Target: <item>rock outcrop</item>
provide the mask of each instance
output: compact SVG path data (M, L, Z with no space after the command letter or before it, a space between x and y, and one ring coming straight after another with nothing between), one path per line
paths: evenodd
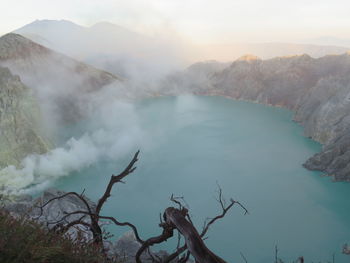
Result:
M41 111L37 99L33 96L33 92L21 82L19 76L13 75L8 68L0 67L0 169L10 165L18 166L23 158L28 155L34 153L41 154L47 152L50 147L50 144L43 131L41 128ZM0 176L0 186L2 184Z
M208 65L203 65L201 71L198 67L195 72L190 68L182 74L174 75L168 78L166 83L172 86L176 92L184 92L205 95L217 95L287 108L295 112L294 120L300 123L305 127L305 135L319 142L324 145L322 152L310 158L304 165L308 169L322 171L329 175L334 176L335 180L350 180L350 55L347 53L342 55L331 55L316 59L306 55L287 57L280 57L268 60L263 60L251 55L242 57L224 69L208 71ZM164 94L169 94L168 89L164 87Z
M41 209L39 207L54 198L64 195L66 192L53 188L49 188L43 192L41 196L34 198L29 195L21 195L5 197L3 206L14 216L25 216L42 224L49 229L55 226L55 223L58 222L68 213L76 211L87 211L85 204L78 197L70 195L64 197L56 200L54 200ZM79 214L75 214L68 217L60 223L66 224L75 220L77 220L82 216ZM92 201L85 197L86 201L93 210L96 206ZM87 240L92 240L92 234L87 230L86 235ZM70 234L75 234L76 231L73 227ZM89 222L88 216L84 221ZM81 228L82 230L86 230L85 228Z

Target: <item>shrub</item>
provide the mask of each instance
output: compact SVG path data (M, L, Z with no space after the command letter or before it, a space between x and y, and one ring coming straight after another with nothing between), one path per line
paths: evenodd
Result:
M97 246L87 243L81 238L73 240L65 235L48 231L36 222L23 218L15 218L6 211L2 209L0 211L0 262L5 263L51 263L93 263L116 262L115 260L107 259Z

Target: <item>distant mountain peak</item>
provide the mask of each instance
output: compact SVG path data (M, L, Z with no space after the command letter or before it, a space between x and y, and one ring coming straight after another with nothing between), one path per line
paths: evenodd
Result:
M36 19L38 20L36 20L29 24L45 24L45 23L49 24L53 23L68 24L72 25L72 24L76 25L74 22L67 20L62 19L60 20L43 19L41 19L43 20Z
M262 59L257 56L251 54L247 54L245 55L244 55L237 59L236 61L247 61L245 62L259 61Z
M47 28L52 29L52 27L56 28L56 27L60 28L71 29L84 29L105 28L107 29L124 28L120 26L106 21L104 21L98 22L93 25L89 27L80 25L73 22L69 20L63 20L65 19L57 20L44 19L42 20L36 20L14 31L19 33L26 32L28 29L31 30L34 28L38 28L45 29Z
M40 32L48 30L53 31L53 32L57 30L72 30L85 29L85 27L79 25L74 23L74 22L67 20L50 20L47 19L43 20L36 20L28 24L27 24L20 28L14 31L16 33L23 34L32 33L30 32L34 30L32 29L39 30L39 33Z

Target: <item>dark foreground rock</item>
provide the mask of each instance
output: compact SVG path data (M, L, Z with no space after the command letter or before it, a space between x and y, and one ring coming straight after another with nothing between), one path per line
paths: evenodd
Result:
M5 207L13 216L20 217L27 217L42 224L50 230L59 222L63 224L67 224L75 220L77 220L82 216L79 214L71 215L63 221L60 220L68 213L75 211L87 211L86 207L82 201L75 196L70 195L60 199L54 200L41 209L41 205L54 198L66 193L57 189L52 188L47 190L39 197L35 199L28 195L15 197L10 201L5 201ZM84 234L84 238L87 240L92 240L92 235L88 229L82 225L78 225L77 228L72 228L67 232L73 238L77 235L78 229L82 230ZM95 209L95 204L89 199L85 198L91 207ZM91 221L87 218L83 220L88 223Z
M29 195L15 196L10 199L2 198L4 208L10 212L14 217L27 217L40 223L45 227L52 229L58 221L60 221L65 214L75 211L87 211L85 204L77 197L70 195L60 199L54 200L42 209L40 207L41 205L54 198L64 195L66 192L53 188L46 190L39 198L33 198ZM114 242L109 240L105 241L104 245L109 255L114 257L116 256L126 263L134 263L136 253L141 245L137 241L132 231L128 231ZM88 241L92 240L92 235L88 228L79 225L79 230L83 231L85 240ZM80 218L82 215L71 215L63 221L64 225ZM151 252L153 256L159 258L165 258L169 254L165 251ZM148 253L144 253L141 258L143 262L153 262ZM72 228L67 233L73 238L77 235L78 229ZM85 198L91 208L95 210L96 204L87 198ZM91 221L88 218L83 220L88 223ZM106 223L101 222L101 225Z

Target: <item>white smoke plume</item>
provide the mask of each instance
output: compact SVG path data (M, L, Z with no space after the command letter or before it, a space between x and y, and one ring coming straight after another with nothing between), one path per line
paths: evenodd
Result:
M20 190L30 186L46 183L56 178L69 175L72 171L77 171L90 166L102 160L115 160L141 147L146 143L150 143L150 137L143 132L138 123L138 118L133 108L132 104L118 101L102 107L89 117L88 131L77 138L72 137L62 146L54 149L45 154L41 155L34 154L26 157L22 162L20 168L9 166L0 171L0 185L6 186L6 191L24 192Z
M37 185L43 185L57 178L88 167L102 160L111 159L115 160L138 149L143 149L145 145L154 143L153 135L148 133L142 128L133 104L127 101L148 97L157 93L160 81L174 66L183 63L177 53L168 52L170 48L159 45L151 50L156 54L150 54L153 59L137 60L133 57L128 57L129 66L122 65L129 79L116 79L113 83L97 86L96 82L101 79L115 79L114 76L83 64L59 53L53 52L40 52L41 49L27 57L1 62L2 66L8 67L12 73L19 75L23 83L32 89L40 104L43 116L43 129L53 140L55 148L43 155L34 154L26 157L19 167L9 166L0 171L0 187L19 192ZM79 121L84 123L84 132L62 141L60 135L68 133L67 120L70 125ZM95 54L96 56L102 58L100 62L104 63L103 52ZM118 60L113 60L116 64L110 64L112 68L118 64ZM137 41L137 49L143 44ZM51 33L57 34L57 30ZM147 52L151 52L148 47Z

